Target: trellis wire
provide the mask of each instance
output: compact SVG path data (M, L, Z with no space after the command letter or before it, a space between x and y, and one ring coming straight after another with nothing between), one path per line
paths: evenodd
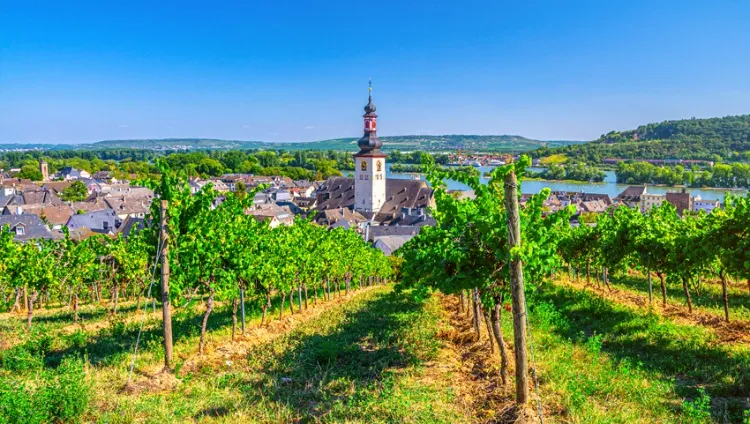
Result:
M129 384L131 380L133 371L137 356L138 347L140 340L147 313L147 302L144 302L144 306L143 311L142 318L134 347L133 356L129 369L127 383ZM164 240L160 240L157 252L153 266L152 271L152 275L151 282L149 286L147 298L151 297L151 293L153 286L155 282L155 275L156 269L160 259Z

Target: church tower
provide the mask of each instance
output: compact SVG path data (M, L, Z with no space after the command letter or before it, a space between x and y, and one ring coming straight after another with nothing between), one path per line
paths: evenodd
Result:
M40 162L40 171L42 175L42 181L45 182L49 181L48 169L48 165L46 161L42 160Z
M382 143L378 138L376 132L376 121L377 117L375 113L376 107L372 102L371 93L372 89L370 82L368 103L364 108L364 135L358 142L359 152L354 155L355 167L355 200L354 209L359 212L376 213L380 210L386 199L386 193L385 164L386 154L381 151Z

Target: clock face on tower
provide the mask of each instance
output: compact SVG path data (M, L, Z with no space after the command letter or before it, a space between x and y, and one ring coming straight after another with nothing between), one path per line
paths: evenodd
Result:
M364 160L363 159L360 163L360 167L361 171L367 171L367 162Z
M378 160L376 163L376 170L377 172L381 172L382 170L382 162Z

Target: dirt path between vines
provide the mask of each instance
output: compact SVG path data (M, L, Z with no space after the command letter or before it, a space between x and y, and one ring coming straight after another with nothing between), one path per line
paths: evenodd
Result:
M510 359L508 384L503 386L500 379L500 358L497 349L494 354L490 351L488 334L484 321L480 327L481 339L477 342L470 314L460 312L460 299L456 296L448 296L437 293L445 312L445 318L449 326L439 337L446 342L446 350L450 352L441 355L441 362L448 360L454 363L455 373L453 379L453 386L461 402L465 402L472 411L477 423L536 423L541 422L534 407L536 400L532 399L529 406L520 417L515 405L514 397L515 393L512 378L513 372L512 342L504 335L508 344Z
M728 323L721 317L714 314L704 312L697 308L693 308L693 312L689 314L687 306L668 304L663 308L660 295L655 290L652 308L653 312L679 324L695 325L712 329L717 337L717 342L724 343L750 344L750 320L732 320ZM648 311L648 295L642 295L613 287L612 292L603 287L597 287L594 283L589 284L559 278L555 283L582 291L587 291L607 300L641 311Z

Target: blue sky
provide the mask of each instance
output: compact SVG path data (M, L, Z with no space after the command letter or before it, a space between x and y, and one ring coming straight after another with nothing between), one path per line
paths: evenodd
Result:
M368 77L373 79L373 98L379 109L379 134L517 134L540 139L592 139L612 129L628 129L643 123L672 119L750 113L750 1L591 1L526 2L485 1L440 2L390 1L101 2L0 0L0 142L70 143L129 138L204 137L247 140L298 141L360 136Z

